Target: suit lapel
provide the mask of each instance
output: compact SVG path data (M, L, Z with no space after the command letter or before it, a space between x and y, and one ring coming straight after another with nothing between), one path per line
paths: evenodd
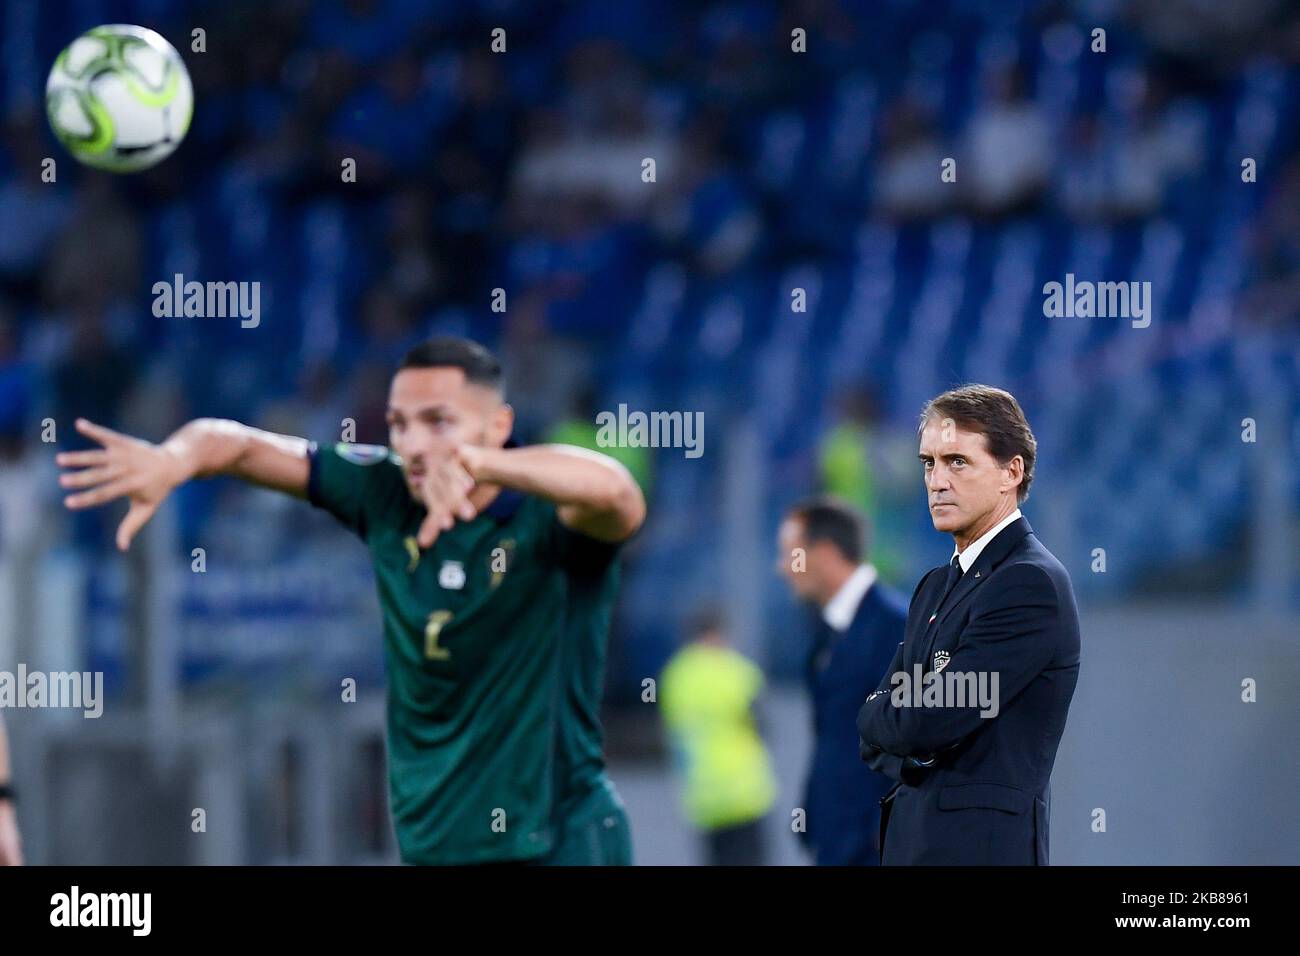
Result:
M904 664L909 673L912 665L919 661L923 663L929 640L930 630L938 620L938 610L936 603L942 593L944 582L944 567L940 566L928 572L912 605L918 612L915 617L909 614L908 632L904 646Z
M969 570L961 578L935 613L935 619L927 626L925 644L926 650L921 662L926 671L931 667L934 643L946 618L978 587L988 579L992 571L1004 561L1015 547L1033 530L1023 516L997 534L985 547Z
M811 686L815 687L829 660L835 637L834 630L818 615L813 639L806 665L807 675Z
M876 593L876 584L873 584L863 596L847 629L841 633L834 630L819 616L817 634L812 655L809 662L811 672L815 675L819 675L826 670L844 645L846 638L863 633L875 605Z
M871 587L866 591L858 605L851 623L846 633L858 633L864 628L869 617L872 613L875 601L877 586L874 582Z

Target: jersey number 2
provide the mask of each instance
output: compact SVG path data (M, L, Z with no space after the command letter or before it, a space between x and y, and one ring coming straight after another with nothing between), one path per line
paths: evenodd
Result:
M438 642L440 633L443 628L453 617L453 612L446 610L441 610L430 613L424 632L425 640L425 658L433 660L448 660L451 654L446 648L439 646Z

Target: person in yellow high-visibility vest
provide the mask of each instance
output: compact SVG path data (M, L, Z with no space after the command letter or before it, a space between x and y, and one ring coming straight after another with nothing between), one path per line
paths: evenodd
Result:
M669 660L659 680L659 701L683 771L685 809L690 823L702 832L709 865L761 865L764 861L763 821L775 801L777 788L768 753L757 728L753 707L765 681L762 672L753 662L727 644L722 619L714 614L701 615L692 628L692 640Z

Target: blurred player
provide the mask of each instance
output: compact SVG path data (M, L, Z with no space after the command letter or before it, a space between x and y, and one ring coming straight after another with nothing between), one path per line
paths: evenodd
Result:
M158 446L79 419L76 428L103 448L58 454L58 465L81 469L62 474L68 508L81 509L127 497L131 505L116 534L122 551L172 490L192 478L225 475L308 499L363 537L371 553L384 620L390 800L402 860L418 864L536 861L564 864L629 864L630 839L625 812L605 773L602 732L598 715L610 615L617 588L617 549L638 529L646 514L643 494L624 468L605 455L561 445L508 448L514 412L504 400L501 365L482 345L460 338L434 338L409 351L391 382L387 414L390 447L340 444L328 447L226 421L200 419L187 424Z

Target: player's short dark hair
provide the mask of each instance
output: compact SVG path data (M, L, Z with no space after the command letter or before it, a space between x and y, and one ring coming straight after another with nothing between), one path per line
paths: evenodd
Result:
M790 507L788 514L800 520L803 525L805 542L810 545L820 541L829 541L847 561L859 563L869 551L870 530L868 521L860 511L841 499L826 494L801 500Z
M492 352L482 345L470 339L456 336L434 336L413 347L406 353L399 366L399 371L412 368L454 367L463 370L467 382L488 387L503 392L503 371L500 362Z
M1026 500L1033 479L1037 444L1023 411L1015 397L1005 390L981 384L967 384L946 392L929 401L922 412L918 429L918 436L931 418L952 419L960 428L985 435L988 452L1004 467L1016 454L1022 457L1024 464L1023 479L1017 491L1018 504Z

